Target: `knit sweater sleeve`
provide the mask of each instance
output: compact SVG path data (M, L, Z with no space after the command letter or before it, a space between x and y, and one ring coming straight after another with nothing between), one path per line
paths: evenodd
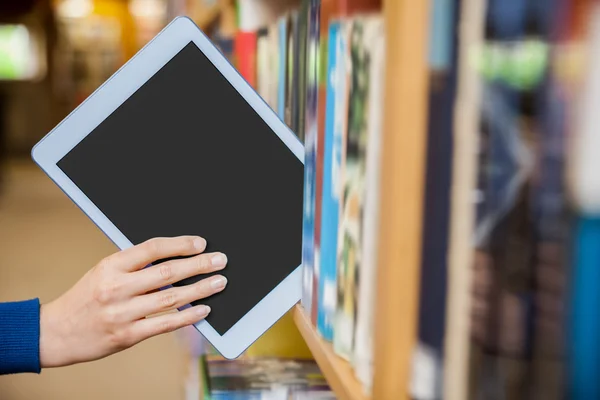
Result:
M4 303L0 303L0 374L27 373L39 373L41 369L40 366L39 349L40 327L40 306L39 299L33 299L25 301Z

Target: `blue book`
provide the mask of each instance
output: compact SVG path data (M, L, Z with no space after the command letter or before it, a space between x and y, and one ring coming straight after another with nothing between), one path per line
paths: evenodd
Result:
M570 337L567 341L570 345L570 377L568 398L575 400L591 399L600 397L600 381L598 377L600 373L600 315L598 311L600 304L600 218L581 217L577 223L574 241L573 262L574 267L571 306L571 326Z
M320 260L319 301L317 325L318 332L322 335L325 340L332 341L337 299L336 270L337 263L338 233L341 190L341 178L340 169L342 161L342 156L344 127L346 119L343 115L346 99L344 64L345 51L344 36L340 34L341 22L334 21L329 26L326 106L325 129L325 137L321 221L321 251Z
M434 0L430 9L430 29L429 52L429 65L431 70L438 71L444 71L450 68L453 61L454 37L455 18L454 14L456 7L457 0Z
M314 163L315 157L314 144L315 140L309 136L305 138L305 163L304 170L303 231L302 262L303 268L303 284L302 297L301 301L306 313L310 316L312 308L313 269L314 230L314 203L313 201L315 188L314 179Z

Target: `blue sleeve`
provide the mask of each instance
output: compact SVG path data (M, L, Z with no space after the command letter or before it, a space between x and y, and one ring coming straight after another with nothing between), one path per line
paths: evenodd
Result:
M30 300L18 302L0 303L0 375L4 374L23 373L39 373L41 369L39 355L40 321L40 307L39 298Z

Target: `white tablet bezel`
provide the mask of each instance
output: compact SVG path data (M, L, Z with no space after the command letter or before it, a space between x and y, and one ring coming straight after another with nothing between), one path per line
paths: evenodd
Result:
M39 142L32 150L32 158L39 166L106 235L121 249L132 247L131 243L116 227L62 171L57 165L60 160L189 43L193 41L222 74L264 120L300 161L304 164L304 149L302 144L289 128L282 122L278 116L254 90L193 22L188 17L178 17L168 25L149 43ZM300 265L293 272L254 307L228 331L222 337L206 320L194 325L222 355L229 359L236 358L300 300L302 281Z

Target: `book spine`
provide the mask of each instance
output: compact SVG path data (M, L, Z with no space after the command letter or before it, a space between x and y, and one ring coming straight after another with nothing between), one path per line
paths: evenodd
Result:
M433 0L430 18L429 59L430 80L428 110L428 131L422 244L418 334L417 343L413 355L413 367L411 379L412 395L415 400L442 399L443 359L446 317L447 269L447 253L449 244L450 202L452 171L453 130L456 78L456 61L455 52L458 22L454 12L461 0Z
M348 116L345 169L342 182L344 193L339 242L340 252L338 256L338 315L335 329L334 346L339 355L351 361L353 351L356 314L356 288L358 281L358 273L361 260L360 245L360 218L362 211L364 175L364 145L366 137L365 123L366 95L368 88L368 60L365 55L364 39L364 18L353 18L349 32L349 54L351 65Z
M600 245L600 219L592 217L580 217L577 223L575 238L573 260L574 265L573 284L573 292L571 302L572 315L571 320L570 335L571 369L569 379L569 385L568 398L575 400L598 398L600 394L600 382L597 377L600 370L600 351L598 339L600 332L600 316L597 312L600 306L600 291L597 286L600 281Z
M325 133L324 148L321 229L321 265L319 287L319 310L317 328L320 334L328 341L333 341L333 329L337 299L336 273L337 263L337 242L340 200L341 192L336 182L339 182L339 172L341 160L341 124L336 124L340 103L338 102L339 96L341 72L340 68L343 64L340 57L343 45L343 38L340 34L341 24L336 21L329 26L328 51L328 72L326 78L327 93L326 100Z
M295 42L294 33L296 29L297 19L297 11L292 11L286 23L287 28L286 65L286 88L285 93L286 97L285 104L285 116L284 121L297 136L296 127L294 123L292 110L294 106L294 100L295 96L293 94L296 89L295 78Z
M318 286L320 271L320 239L321 201L316 201L321 199L322 185L322 156L323 152L322 133L319 129L318 121L319 63L320 19L320 0L310 0L309 13L309 25L307 47L307 90L306 113L306 129L313 137L314 142L313 157L313 172L314 188L312 200L314 207L313 234L313 247L312 251L313 273L311 311L311 320L314 326L317 326L318 306Z
M269 61L270 65L269 86L269 90L271 103L270 103L272 110L278 113L279 107L279 65L280 61L279 52L279 42L280 38L279 27L279 23L277 22L272 24L269 30L270 39L269 42Z
M316 133L312 128L312 119L308 124L303 120L305 116L312 117L310 110L311 106L307 107L306 102L310 102L312 93L309 93L305 84L309 69L306 47L308 40L310 18L308 14L310 9L308 0L303 0L303 5L301 13L301 30L302 40L299 64L300 86L298 104L298 117L301 122L298 127L298 132L303 132L305 154L304 173L304 208L303 231L303 253L302 257L303 269L303 283L302 304L307 314L311 317L313 308L314 257L315 207L315 168L316 146Z
M443 398L449 400L462 400L469 397L470 331L470 316L473 273L472 265L474 256L472 240L475 216L473 199L476 192L478 134L480 127L480 77L474 73L472 59L473 48L480 48L482 42L487 1L475 0L461 0L460 15L458 57L458 77L457 94L454 121L454 142L452 158L452 176L450 240L450 246L448 254L448 298L444 345L443 390Z
M270 73L269 68L269 52L268 33L267 29L262 29L257 32L256 59L256 90L266 103L269 104L270 102L268 87L268 82Z
M367 137L365 171L364 203L361 224L361 260L358 286L354 359L354 366L358 379L363 385L367 394L371 395L373 378L374 330L374 311L376 307L377 253L379 221L380 165L381 142L382 138L383 98L385 67L385 36L383 20L380 16L369 20L368 31L365 35L365 43L369 52L369 81L368 100L366 110L368 114L367 121Z
M297 114L295 119L297 126L297 132L303 142L305 141L306 129L305 123L306 113L307 78L307 55L308 33L310 0L302 0L298 20L298 39L297 58L296 62L297 68L297 90L294 95L297 97L296 110Z
M572 265L569 306L570 324L568 334L569 369L568 374L568 398L575 400L589 399L600 397L600 381L598 377L600 370L600 343L597 336L600 331L600 292L599 288L600 276L600 178L600 159L598 155L600 141L598 131L598 102L600 98L600 77L597 70L600 65L600 6L595 2L589 2L585 5L577 2L569 5L580 10L570 10L571 19L582 21L582 13L589 18L588 39L576 38L575 30L580 25L572 22L565 24L566 31L561 39L566 39L567 34L571 42L587 42L586 70L582 80L581 90L576 95L577 113L571 111L564 114L573 116L572 124L565 125L575 127L571 140L569 166L569 190L576 214L575 231L573 243Z
M334 192L338 194L337 213L337 225L335 243L336 247L329 251L335 251L335 260L336 286L335 315L333 331L333 339L334 349L339 352L339 343L343 334L340 324L341 294L340 286L342 285L340 263L342 252L342 242L341 237L343 230L343 205L346 194L344 190L344 177L346 173L346 149L348 118L350 62L349 55L349 33L352 25L349 20L341 21L336 47L337 57L335 100L334 131L334 160L332 184Z
M278 23L278 32L279 36L278 47L278 95L277 93L278 114L281 120L285 120L286 89L287 83L287 53L288 49L287 44L288 44L287 27L287 17L282 17Z
M256 67L257 36L256 32L251 32L239 31L236 36L235 41L235 56L236 66L239 72L250 85L255 89L257 84Z

